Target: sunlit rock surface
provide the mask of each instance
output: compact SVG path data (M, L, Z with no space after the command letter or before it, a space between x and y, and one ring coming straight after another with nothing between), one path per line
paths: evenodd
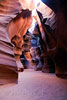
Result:
M24 9L30 9L31 10L35 8L35 0L19 0L19 1Z
M30 3L30 1L26 3L26 0L23 0L21 4L20 0L0 0L0 56L1 54L0 59L0 78L4 79L8 78L6 77L9 76L9 71L6 70L8 70L12 71L10 75L12 75L12 73L14 73L13 76L15 79L17 79L17 66L16 61L14 56L13 45L11 42L10 38L9 40L8 31L8 25L12 19L16 16L19 11L20 13L21 8L22 10L22 5L24 9L29 8L30 9L32 1L33 2L35 1L32 0ZM0 83L3 84L5 83L1 80L1 82ZM4 73L3 69L4 70L5 67L5 74L2 74ZM33 10L34 7L34 3L32 8ZM6 75L7 71L8 73L8 75ZM14 74L16 74L15 77L14 76Z
M10 40L8 36L8 33L7 28L8 24L16 15L22 8L20 2L19 4L19 0L0 0L0 84L4 84L8 82L17 82L17 78L18 76L17 71L17 67L14 55L13 49L13 45L12 45Z

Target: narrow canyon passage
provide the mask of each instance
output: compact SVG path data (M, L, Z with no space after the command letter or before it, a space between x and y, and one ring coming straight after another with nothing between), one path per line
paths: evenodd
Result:
M35 71L32 69L25 69L24 72L20 72L19 75L18 80L18 84L9 84L0 86L0 100L67 100L67 80L56 77L55 74L42 73L41 71Z

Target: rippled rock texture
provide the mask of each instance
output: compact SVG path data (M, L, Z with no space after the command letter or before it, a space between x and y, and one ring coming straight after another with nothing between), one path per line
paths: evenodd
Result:
M14 55L13 48L13 44L11 44L11 42L8 36L8 34L7 27L9 23L16 15L22 8L20 2L19 4L19 0L0 0L0 84L4 84L10 82L17 82L18 75L17 71L17 67Z

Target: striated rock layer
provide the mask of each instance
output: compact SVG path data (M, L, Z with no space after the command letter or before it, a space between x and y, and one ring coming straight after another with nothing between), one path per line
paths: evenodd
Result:
M14 55L13 48L13 44L11 44L11 42L8 36L8 33L7 28L8 24L16 15L22 8L20 2L19 4L19 0L0 0L0 84L5 84L11 82L17 82L18 75L16 61Z

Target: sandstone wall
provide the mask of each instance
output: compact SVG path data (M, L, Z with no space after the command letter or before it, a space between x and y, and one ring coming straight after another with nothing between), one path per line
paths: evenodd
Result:
M19 0L0 0L0 84L4 84L10 82L17 82L18 75L16 61L14 55L13 48L13 44L11 44L11 42L8 36L8 32L7 27L9 23L16 15L22 8L20 2L19 4Z

